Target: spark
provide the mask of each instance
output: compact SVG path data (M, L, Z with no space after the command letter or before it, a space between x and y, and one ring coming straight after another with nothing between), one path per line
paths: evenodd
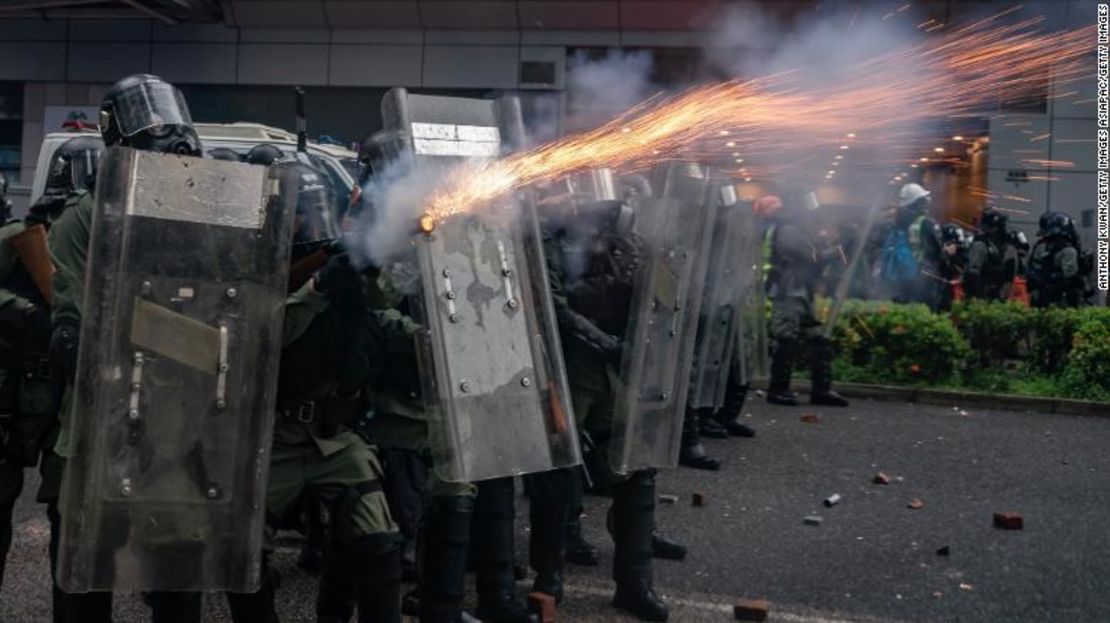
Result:
M1024 197L1009 195L1002 195L1002 198L1007 200L1016 201L1024 203L1032 203L1032 200Z
M1090 72L1085 62L1095 27L1055 33L1036 32L1044 19L1036 18L999 26L996 15L921 43L878 55L853 67L843 78L825 86L810 87L802 83L800 72L784 72L750 80L733 80L700 85L674 95L653 97L602 126L496 160L467 162L451 170L425 201L426 210L437 222L455 213L471 211L513 190L596 167L639 171L674 157L692 157L715 153L707 139L724 135L745 146L745 151L757 155L760 149L794 148L803 154L824 143L849 148L842 142L847 127L874 143L908 131L915 123L974 112L987 104L1020 96L1041 88L1050 69L1057 84L1078 80Z
M981 233L981 229L967 222L962 220L955 217L952 217L949 219L958 224L964 228L970 231L977 232Z
M1035 142L1043 140L1050 137L1052 133L1048 132L1034 137L1029 140L1029 142Z
M1049 168L1071 168L1075 166L1074 162L1069 161L1057 160L1027 159L1023 159L1021 162L1030 164L1035 166L1039 166Z

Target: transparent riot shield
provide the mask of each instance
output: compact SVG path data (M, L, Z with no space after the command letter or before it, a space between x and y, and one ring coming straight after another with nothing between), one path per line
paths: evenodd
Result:
M270 169L251 165L113 148L102 157L91 229L77 375L72 397L75 450L67 464L62 493L62 525L57 579L65 591L117 590L140 591L229 590L247 593L258 588L264 512L293 212Z
M760 343L766 345L764 313L758 306L762 304L760 239L754 217L749 207L738 202L734 186L730 183L715 185L713 193L718 205L708 256L708 267L698 330L688 403L691 408L716 410L722 407L732 365L738 367L739 382L746 382L764 366L765 356L759 354Z
M580 461L574 420L547 279L537 216L530 198L507 197L498 205L451 217L413 239L422 280L417 313L427 330L419 356L435 467L439 476L448 481L473 481L577 465ZM416 171L433 171L472 158L492 158L522 142L523 132L519 106L515 99L481 100L412 95L394 88L382 102L386 128L404 139L402 150Z
M710 239L718 203L709 199L709 181L704 167L690 163L671 163L664 168L661 194L640 199L634 204L635 218L634 232L642 241L641 257L642 267L635 276L628 326L625 334L620 377L616 388L614 420L610 445L610 466L619 474L639 469L677 466L683 416L690 384L690 376Z

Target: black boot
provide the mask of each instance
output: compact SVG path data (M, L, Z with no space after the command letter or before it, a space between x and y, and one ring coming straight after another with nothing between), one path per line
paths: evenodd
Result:
M308 495L305 501L304 515L305 519L305 539L297 559L297 566L313 574L320 573L326 551L325 535L325 528L323 518L323 508L319 500L314 495Z
M152 592L146 594L147 600L151 607L151 623L201 623L203 605L201 592Z
M477 617L490 623L524 623L528 616L527 608L517 597L514 569L515 553L515 532L514 483L511 477L479 481L471 528L471 555L476 574L476 582L478 597Z
M737 354L733 359L726 382L725 392L722 407L711 416L725 429L730 436L747 437L755 437L754 429L737 421L744 407L749 389L749 384L742 371L739 358L743 354Z
M358 601L358 623L401 623L401 550L399 541L390 540L385 542L369 543L361 543L350 549L349 554L354 560L354 586Z
M406 583L413 583L417 582L419 577L417 572L416 551L416 538L406 538L402 548L402 581Z
M585 540L582 534L582 524L581 519L584 511L582 501L584 483L582 471L578 468L571 470L569 514L566 527L566 562L582 566L598 566L600 562L600 555L597 547Z
M790 383L792 374L796 344L795 340L777 339L772 356L769 388L766 399L769 403L787 406L795 406L799 404L795 393L790 390Z
M717 439L728 439L729 433L725 426L708 412L698 414L698 421L699 433L701 437Z
M269 565L269 551L263 554L260 572L260 590L254 593L225 593L233 623L278 623L278 618L275 607L275 576Z
M561 602L563 595L564 573L564 563L567 554L568 530L572 506L576 469L560 469L533 475L528 478L532 487L532 497L529 511L531 526L529 541L529 563L537 574L533 584L533 591L545 593L555 598L556 602Z
M680 465L702 470L718 471L721 466L720 460L707 456L704 446L700 442L698 432L698 420L696 411L688 408L683 423L679 460Z
M810 343L811 355L811 395L810 400L811 404L840 407L849 407L849 401L831 389L832 376L831 363L833 353L831 342L822 335L812 339Z
M474 504L474 498L462 496L443 496L432 498L424 515L423 537L418 548L418 556L421 578L419 597L419 620L423 623L456 623L461 618L462 604L465 593L465 572L467 548L470 534L470 525Z
M673 560L680 561L685 559L687 552L687 547L662 535L657 529L653 528L651 535L651 540L650 545L653 558ZM610 536L614 538L614 518L613 507L610 507L606 523Z
M680 561L685 559L687 552L687 548L680 543L669 539L658 532L658 530L654 530L652 534L652 553L655 558Z
M318 623L347 623L354 613L356 602L354 575L361 562L350 554L351 544L328 541L320 565L319 587L317 594L317 611Z
M613 485L613 523L612 530L615 546L613 576L617 586L613 601L613 605L644 621L666 621L668 617L667 605L655 594L652 585L652 535L654 528L655 489L652 471L640 471L632 474L629 480Z

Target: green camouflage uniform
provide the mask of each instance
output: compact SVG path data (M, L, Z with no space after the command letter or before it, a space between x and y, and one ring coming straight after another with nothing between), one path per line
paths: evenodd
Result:
M0 510L0 584L2 584L6 558L12 538L12 512L24 485L24 468L38 462L39 442L50 433L56 412L45 360L49 336L49 313L44 299L21 264L9 240L27 228L23 221L13 220L0 227L0 376Z
M84 302L84 286L92 219L95 208L95 198L86 191L77 191L67 199L65 211L51 227L48 237L48 248L56 270L52 280L53 301L52 320L56 327L61 321L79 325ZM66 458L73 456L74 442L72 435L73 418L82 416L74 411L72 382L68 382L62 397L59 415L59 431L54 447L54 453L45 455L42 469L43 479L39 495L40 501L47 502L51 527L50 550L52 568L56 566L60 521L58 501ZM55 620L79 620L94 623L111 621L112 593L102 592L65 594L60 591L55 578L53 602ZM148 594L148 600L159 619L185 622L200 621L202 600L198 592L157 592Z

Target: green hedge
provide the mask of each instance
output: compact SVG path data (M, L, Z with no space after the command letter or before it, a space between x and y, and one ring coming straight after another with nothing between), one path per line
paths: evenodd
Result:
M949 314L934 314L923 306L868 301L847 301L833 334L838 350L833 367L838 379L859 382L930 385L984 391L1065 397L1092 400L1110 400L1110 309L1098 307L1074 309L1031 309L1017 304L974 301L958 303Z

